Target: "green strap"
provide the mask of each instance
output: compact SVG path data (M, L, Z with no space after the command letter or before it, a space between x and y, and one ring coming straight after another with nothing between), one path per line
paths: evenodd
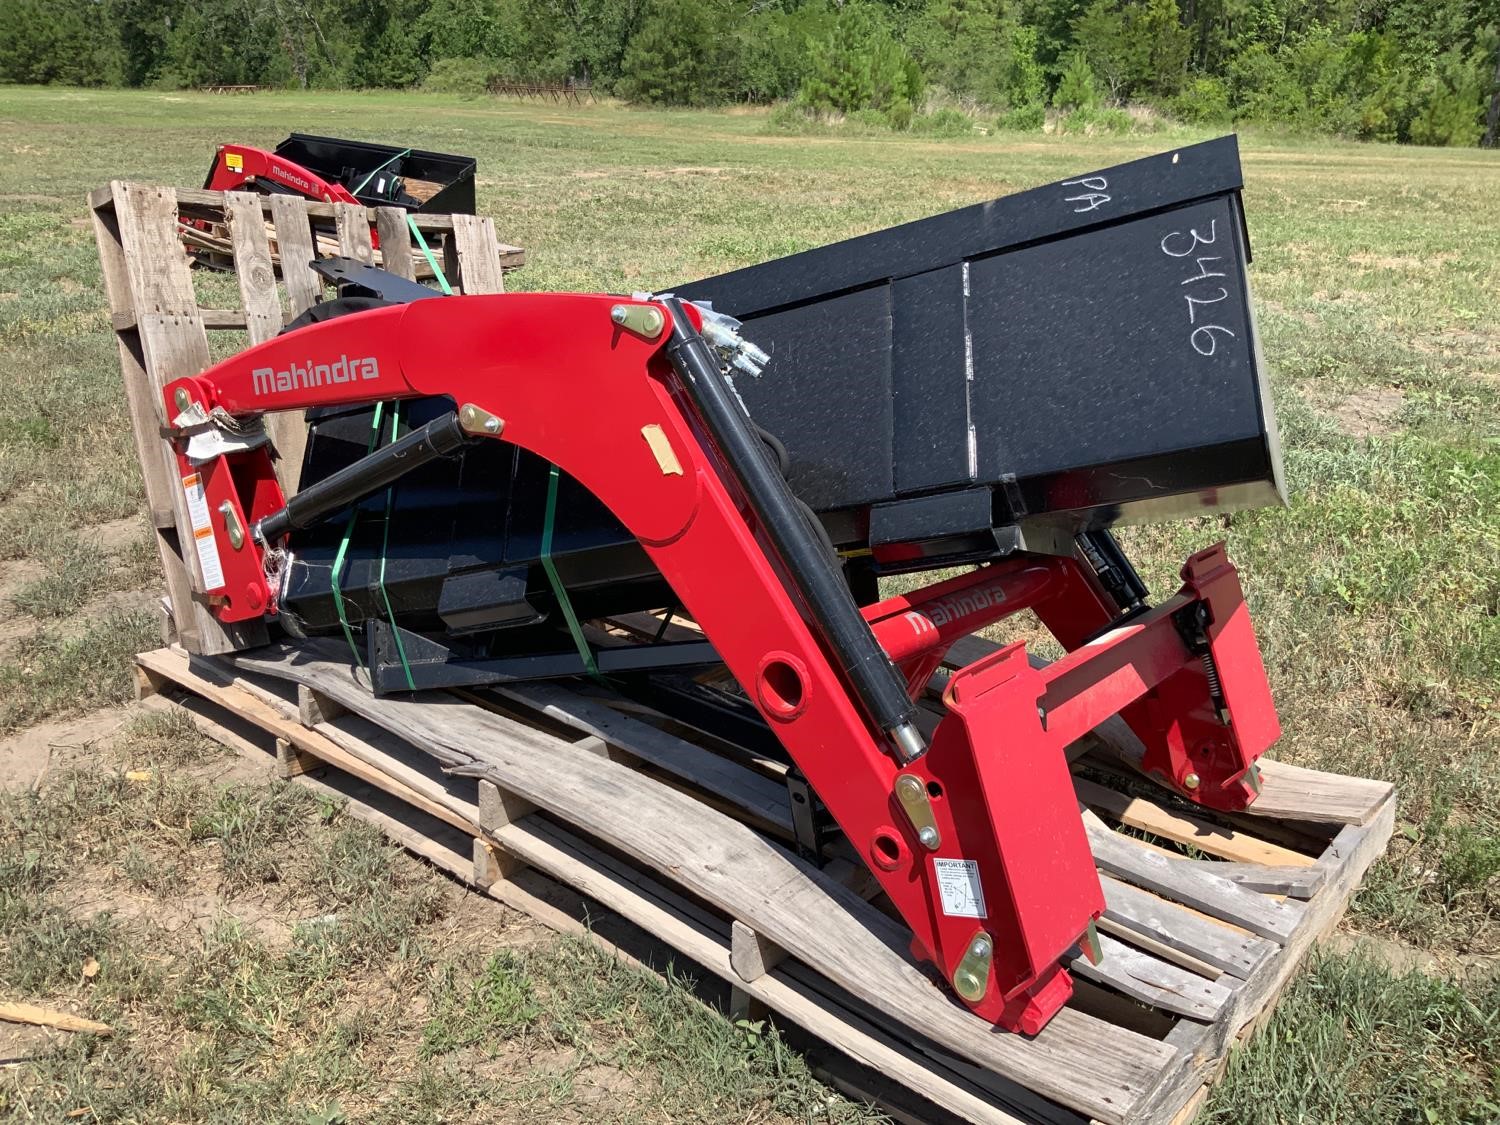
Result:
M396 625L394 612L389 599L385 583L389 529L392 521L394 498L394 485L387 488L385 514L378 581L378 589L395 641L396 648L409 689L415 692L416 686L405 652L400 630ZM400 402L394 402L392 408L392 419L390 440L393 444L397 440L400 418Z
M364 662L347 618L341 584L348 551L357 521L359 509L357 503L351 512L333 562L332 575L332 589L337 616L357 665L363 669ZM397 650L409 687L416 689L385 586L386 560L393 501L393 489L388 489L378 582L380 596L391 624ZM408 225L445 295L454 293L412 215L408 213ZM374 451L378 443L384 403L376 402L372 419L372 431L367 453ZM399 404L393 404L391 440L396 440L399 423ZM582 642L570 607L564 602L567 615L575 630L575 638ZM544 562L556 586L556 579L548 559ZM547 540L550 544L551 510L549 506ZM585 663L593 670L592 656L585 656Z
M347 618L344 600L341 589L343 569L358 517L359 507L357 503L352 509L334 559L332 571L332 591L337 615L347 642L358 666L364 668L364 663ZM384 402L377 402L373 412L371 436L367 448L367 454L374 451L378 442Z
M359 507L356 503L350 514L333 563L332 589L337 616L358 667L364 668L364 662L347 617L342 589L342 575L353 533L358 517ZM378 591L392 629L398 655L410 690L416 690L414 681L385 585L387 553L394 498L394 487L387 488L385 518L383 530L379 573L377 579ZM372 418L372 430L367 452L373 452L379 442L384 402L376 402ZM398 438L400 418L400 403L392 403L390 440L394 442Z
M357 196L375 175L394 162L410 154L410 148L396 154L389 158L369 173L351 193Z
M554 463L550 468L544 523L541 544L541 561L556 599L567 623L571 637L582 659L587 675L596 680L601 679L594 656L582 630L566 590L559 578L552 557L552 547L559 477L559 469Z
M408 211L408 224L411 232L434 274L443 293L448 296L453 295L453 291L447 280L434 255L417 225L414 216Z

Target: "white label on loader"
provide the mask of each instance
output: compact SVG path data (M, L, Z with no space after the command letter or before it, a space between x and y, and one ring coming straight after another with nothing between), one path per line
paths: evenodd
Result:
M206 592L222 588L225 581L205 492L200 474L195 473L182 478L195 545L204 579Z
M947 859L934 857L933 862L942 908L946 915L982 919L987 917L985 903L977 861L962 859Z

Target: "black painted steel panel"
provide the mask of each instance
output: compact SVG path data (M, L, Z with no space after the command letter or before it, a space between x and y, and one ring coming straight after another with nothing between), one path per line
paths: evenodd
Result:
M762 379L737 381L751 415L787 445L792 487L819 511L858 509L897 498L977 485L995 487L1012 475L1032 517L1047 515L1080 527L1280 502L1282 495L1274 423L1255 337L1245 272L1250 257L1238 195L1242 182L1236 139L1225 137L690 284L676 291L744 320L746 336L773 356ZM890 395L871 405L888 378Z
M817 510L838 545L875 548L875 564L888 571L992 558L1013 549L1065 549L1079 529L1273 503L1280 499L1279 460L1245 273L1250 257L1238 195L1241 180L1236 142L1231 136L699 282L676 290L745 320L745 334L773 355L761 379L737 374L733 383L756 422L787 445L793 493ZM538 564L549 468L535 457L500 443L485 443L405 477L392 490L389 528L384 493L359 505L342 582L352 622L384 616L387 596L401 627L442 636L460 659L479 661L524 651L572 659L553 591ZM563 475L552 554L577 610L584 617L670 603L671 594L628 532L596 500ZM329 579L349 523L342 519L295 534L284 608L314 632L339 629ZM316 480L362 456L369 446L371 409L321 411L312 425L302 479ZM418 425L453 407L446 399L404 404L404 424Z

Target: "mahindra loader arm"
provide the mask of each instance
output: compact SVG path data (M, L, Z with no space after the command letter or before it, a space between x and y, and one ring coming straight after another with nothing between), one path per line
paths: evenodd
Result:
M904 597L857 608L842 577L772 462L703 336L704 314L690 303L562 294L517 294L424 301L363 312L291 332L164 388L210 604L226 622L275 614L287 532L338 510L465 442L508 442L557 465L600 500L641 544L913 930L913 953L934 965L968 1007L999 1026L1035 1034L1068 999L1072 986L1063 962L1088 940L1104 905L1063 749L1109 716L1121 713L1147 746L1148 766L1190 798L1224 809L1254 799L1254 762L1278 731L1235 573L1218 547L1189 559L1181 592L1160 605L1124 611L1085 554L1017 555ZM253 420L264 412L419 397L447 396L454 411L284 501ZM938 667L956 640L1021 608L1033 608L1070 653L1045 669L1032 668L1023 645L1012 645L942 678ZM937 676L945 707L940 715L917 701Z

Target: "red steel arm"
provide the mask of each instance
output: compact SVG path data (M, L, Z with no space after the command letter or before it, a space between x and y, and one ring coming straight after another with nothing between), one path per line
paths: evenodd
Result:
M936 966L974 1012L1005 1027L1035 1033L1071 996L1071 979L1060 965L1104 908L1063 749L1102 706L1167 706L1168 727L1180 716L1155 691L1202 664L1177 631L1145 622L1108 643L1082 644L1091 620L1110 619L1101 590L1077 560L1018 560L987 567L914 596L865 610L877 636L919 689L954 639L1017 608L1030 604L1075 654L1050 674L1030 668L1023 645L1012 645L951 675L927 755L899 766L864 716L821 639L810 627L739 500L738 486L700 436L664 351L671 321L665 308L655 336L624 328L610 317L614 306L646 303L593 295L517 294L425 301L343 317L278 337L164 389L170 417L196 404L238 416L323 405L441 394L504 420L500 437L556 464L596 495L636 537L725 661L913 930L913 952ZM224 572L207 594L224 621L258 616L275 608L261 548L245 530L283 505L266 449L227 454L194 467L178 441L179 461L189 494L201 479L202 569ZM1238 627L1222 567L1194 580L1218 584L1218 601L1184 595L1184 605L1209 604L1209 651L1235 654L1236 707L1254 695L1244 644L1260 669L1252 635ZM1233 729L1223 741L1226 768L1264 748L1236 742ZM1107 695L1092 699L1086 664L1110 674L1125 666L1142 672L1101 676ZM1184 680L1179 706L1201 710L1204 703ZM1119 654L1114 663L1091 663L1095 647Z
M223 145L218 148L205 187L210 190L239 190L252 179L279 184L308 198L329 202L357 203L355 196L341 184L327 180L297 163L262 149L239 145Z

